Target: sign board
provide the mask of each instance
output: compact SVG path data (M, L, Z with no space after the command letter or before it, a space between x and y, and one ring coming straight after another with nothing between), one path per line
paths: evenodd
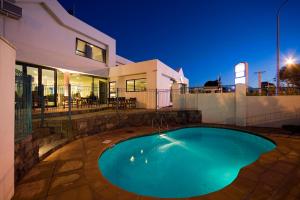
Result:
M247 86L248 78L248 63L244 62L242 62L235 65L235 84L246 84Z

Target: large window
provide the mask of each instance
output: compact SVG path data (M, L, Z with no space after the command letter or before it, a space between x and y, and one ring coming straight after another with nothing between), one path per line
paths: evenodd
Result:
M101 48L84 41L77 38L76 41L76 54L82 56L92 59L97 61L106 63L106 50L105 50Z
M17 62L16 67L17 72L22 70L23 74L30 75L32 78L32 99L33 107L39 107L40 105L40 99L39 95L41 94L40 87L42 85L44 86L44 90L43 90L45 102L46 107L47 106L56 106L57 100L57 90L56 86L57 82L56 83L57 70L46 67L30 64L25 63Z
M134 79L130 80L126 80L126 91L129 92L135 92L146 91L147 85L146 79Z

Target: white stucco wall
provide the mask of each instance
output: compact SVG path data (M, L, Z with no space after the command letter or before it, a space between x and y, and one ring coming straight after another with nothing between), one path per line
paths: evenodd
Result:
M114 67L109 68L109 81L116 81L116 86L121 89L118 95L128 98L133 97L137 97L137 107L142 108L155 109L155 99L156 95L154 91L156 87L156 60L147 61L136 63L132 63L125 65ZM146 78L147 84L147 92L126 92L126 80L135 79L139 79L142 78Z
M202 111L202 119L204 123L234 124L240 126L255 126L276 127L280 127L283 125L300 125L300 95L294 96L246 96L246 89L245 85L236 85L236 93L211 93L189 94L185 94L173 93L173 106L177 109L197 109Z
M171 87L170 82L171 79L178 83L183 83L188 85L188 79L184 76L182 70L180 73L171 68L160 61L156 59L157 60L152 60L124 65L116 67L111 67L109 73L110 81L117 81L117 87L122 89L125 93L120 93L121 96L130 97L137 97L138 102L138 106L144 107L146 105L147 108L152 109L156 108L156 101L159 109L160 108L172 105L171 104L170 99L170 91ZM141 78L147 78L147 92L125 92L126 88L126 80L134 79L138 79ZM156 88L158 92L156 100Z
M197 109L202 111L202 121L205 123L210 123L231 124L235 124L235 93L210 93L188 94L177 94L179 93L173 95L173 104L174 108L179 109L184 109L182 108L191 109Z
M2 91L4 95L1 99L0 108L0 172L0 200L9 200L13 196L14 190L14 110L15 76L15 59L16 55L15 50L7 41L0 37L0 91Z
M291 124L300 125L300 96L298 95L296 96L247 96L247 117L249 125L268 126L275 127L280 127L285 124Z
M17 49L17 60L20 61L36 64L62 68L82 72L103 76L107 76L108 73L107 66L115 66L116 60L116 43L114 39L108 36L67 13L61 5L55 0L17 0L17 5L23 8L23 16L18 20L9 18L5 18L5 37L15 45ZM96 46L98 46L107 50L107 64L92 60L75 54L76 42L76 38L84 40Z
M116 56L116 63L117 67L119 65L124 65L129 64L134 62L130 60L121 56L117 55Z

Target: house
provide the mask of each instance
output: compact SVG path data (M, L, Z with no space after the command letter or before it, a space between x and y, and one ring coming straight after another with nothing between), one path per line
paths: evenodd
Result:
M177 90L185 90L189 83L188 79L184 76L182 68L178 71L174 70L158 60L151 60L135 63L131 63L124 65L116 67L111 67L109 73L110 82L109 83L109 97L122 96L128 98L132 97L137 98L137 107L152 109L158 108L167 107L172 105L172 91Z
M221 82L219 78L218 80L211 81L207 81L204 85L204 89L205 93L215 93L222 92Z
M124 87L127 80L124 76L134 79L142 74L148 74L149 70L160 69L154 77L159 77L163 76L169 78L146 78L147 85L143 90L149 91L153 89L170 89L170 80L186 84L189 81L181 75L183 78L181 82L179 79L180 73L159 62L156 66L151 64L151 69L144 70L143 72L139 69L143 62L137 64L116 54L116 43L115 39L92 27L71 15L59 4L57 0L22 0L11 1L5 0L5 3L14 8L13 12L2 11L0 15L0 35L13 44L17 48L16 70L26 75L32 75L32 87L33 99L38 94L40 94L43 86L44 95L47 99L47 104L54 107L62 105L65 98L70 92L72 96L88 97L92 95L96 97L101 103L105 103L109 95L113 97L114 84L109 82L113 82L117 80L117 87ZM135 96L133 92L125 96ZM163 105L170 105L169 101ZM154 63L154 61L149 61L148 63ZM16 15L11 15L14 11ZM153 108L153 106L144 106L149 107Z

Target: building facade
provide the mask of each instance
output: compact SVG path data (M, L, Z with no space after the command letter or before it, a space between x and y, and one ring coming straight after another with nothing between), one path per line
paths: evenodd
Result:
M32 81L33 107L40 107L39 103L35 101L42 90L47 102L47 106L62 106L70 88L72 96L87 98L93 97L99 99L99 103L106 103L107 97L114 97L114 88L125 88L126 80L129 85L144 81L145 88L141 91L134 90L137 92L143 92L158 89L170 89L170 81L176 83L181 82L176 78L180 74L160 62L154 61L149 61L145 63L151 63L156 62L156 66L152 65L149 69L144 68L140 69L140 66L143 66L143 62L136 64L129 60L120 56L116 55L116 40L83 22L71 15L55 0L17 0L8 2L15 6L23 10L21 16L15 17L11 17L2 12L5 15L0 15L0 35L5 38L16 47L16 70L26 75L32 75ZM140 80L132 81L144 75L150 76ZM121 74L125 72L131 81ZM150 74L148 71L158 69ZM144 106L146 107L153 108L153 106ZM186 85L188 81L184 78ZM159 72L164 70L164 74ZM116 80L117 85L113 85ZM129 94L135 96L133 92ZM116 77L118 73L120 77Z

